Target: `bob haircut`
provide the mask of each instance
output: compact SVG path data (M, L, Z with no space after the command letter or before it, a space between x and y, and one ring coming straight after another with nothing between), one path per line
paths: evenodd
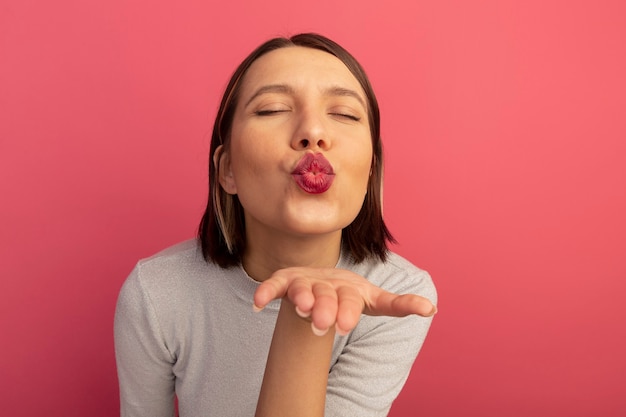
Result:
M218 146L223 145L226 150L229 146L231 129L239 97L242 79L252 64L263 55L277 49L296 46L311 48L327 52L342 61L358 81L365 93L368 105L368 118L373 148L371 171L367 192L360 211L352 223L342 230L342 251L350 255L354 262L359 263L368 258L378 258L381 262L386 260L388 249L387 242L395 242L382 218L382 193L383 159L380 132L380 117L378 103L366 74L361 66L351 54L332 40L315 33L303 33L287 38L279 37L268 40L247 56L234 72L223 95L213 128L210 147L209 170L209 193L207 206L199 226L198 235L205 260L225 268L241 264L246 245L246 235L243 208L237 195L230 195L223 190L219 182L218 168L214 157Z

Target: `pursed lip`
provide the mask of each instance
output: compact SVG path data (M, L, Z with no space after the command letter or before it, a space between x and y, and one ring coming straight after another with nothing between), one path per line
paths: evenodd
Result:
M292 172L292 176L300 188L304 191L311 194L319 194L328 190L332 184L335 174L332 166L322 153L315 153L307 152L300 160Z

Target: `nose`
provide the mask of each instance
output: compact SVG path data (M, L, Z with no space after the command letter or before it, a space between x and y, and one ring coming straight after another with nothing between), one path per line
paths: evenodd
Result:
M291 141L292 148L298 150L316 149L329 150L331 143L328 130L325 124L324 115L315 113L311 111L303 111L298 119L298 123Z

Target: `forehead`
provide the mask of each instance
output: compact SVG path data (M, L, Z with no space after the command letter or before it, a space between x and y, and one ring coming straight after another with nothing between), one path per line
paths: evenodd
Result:
M321 88L336 86L353 89L364 96L363 91L358 81L342 61L333 55L324 51L305 47L293 46L278 49L263 55L254 62L247 71L242 81L242 96L264 85L277 84L287 84L297 89L309 86L317 86Z

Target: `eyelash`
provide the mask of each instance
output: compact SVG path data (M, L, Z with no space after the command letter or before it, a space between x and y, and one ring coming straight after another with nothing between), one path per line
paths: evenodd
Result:
M257 116L267 116L279 113L285 112L287 110L260 110L255 112Z
M286 112L288 110L259 110L254 113L258 116L269 116L280 113ZM361 120L361 118L350 114L338 113L329 113L330 115L342 117L349 119L353 121L357 122Z
M360 121L360 117L355 116L350 114L336 113L329 113L332 115L337 116L344 117L357 122Z

